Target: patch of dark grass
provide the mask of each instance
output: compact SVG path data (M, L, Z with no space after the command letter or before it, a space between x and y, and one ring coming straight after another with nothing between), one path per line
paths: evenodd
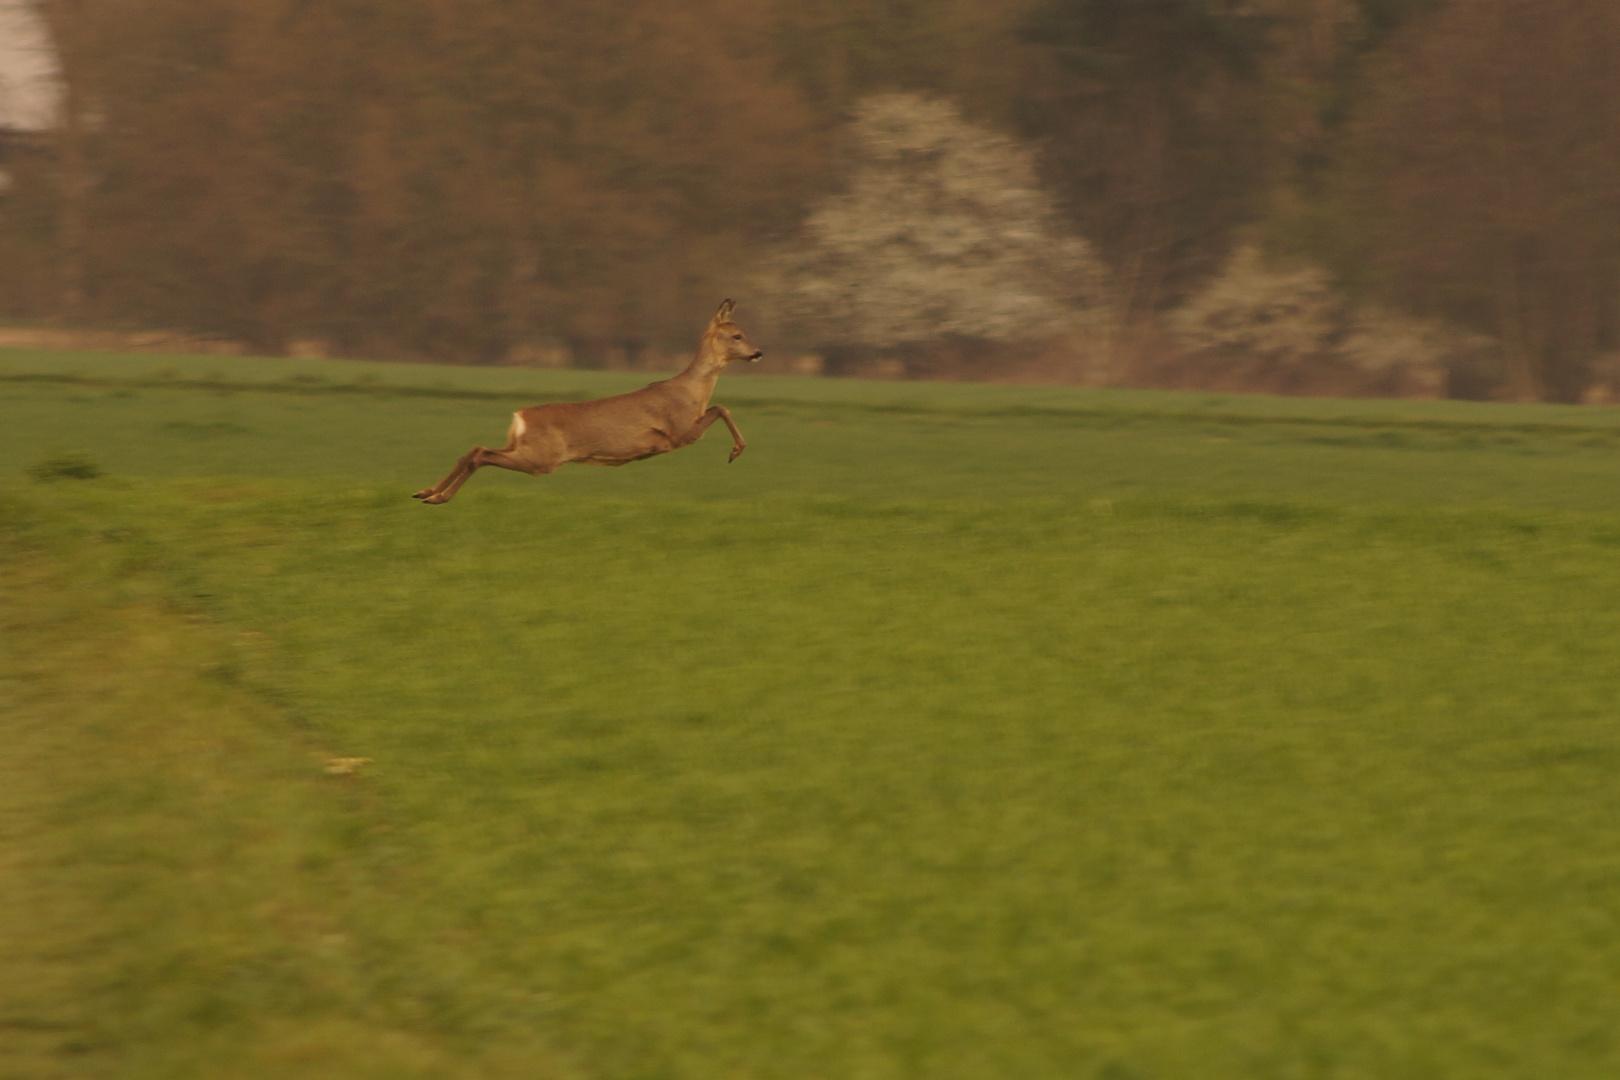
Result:
M28 469L28 474L37 481L49 483L61 480L94 480L104 475L103 470L85 454L70 453L55 456L36 463Z
M175 420L162 423L159 428L167 433L188 437L201 438L251 434L253 429L231 421L216 421L202 422L186 420Z

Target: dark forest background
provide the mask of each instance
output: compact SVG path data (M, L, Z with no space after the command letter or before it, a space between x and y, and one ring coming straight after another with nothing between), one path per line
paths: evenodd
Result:
M951 103L965 122L1029 147L1043 191L1107 270L1108 363L1073 361L1075 380L1313 391L1422 392L1520 399L1605 400L1620 372L1620 3L1599 0L687 0L38 0L63 72L63 106L55 129L7 136L0 210L0 316L84 326L175 327L277 352L311 340L342 354L488 364L549 356L580 364L626 363L686 348L719 296L745 292L762 260L795 244L810 210L848 180L850 117L870 95L909 90ZM1175 339L1176 312L1198 303L1208 322L1213 284L1239 263L1333 292L1345 311L1376 311L1448 335L1436 381L1339 382L1230 356L1250 338ZM952 370L992 378L1012 372L1010 349L940 339L936 351L970 359ZM1044 347L1045 374L1061 376L1074 340ZM1322 338L1369 340L1360 314ZM819 348L813 331L783 332L786 352ZM1260 324L1292 316L1278 313L1252 303L1240 316Z

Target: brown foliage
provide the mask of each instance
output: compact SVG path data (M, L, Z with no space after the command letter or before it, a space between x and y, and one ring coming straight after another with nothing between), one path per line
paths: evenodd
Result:
M790 214L819 154L802 102L773 75L763 20L735 0L706 0L676 7L638 0L544 4L519 0L360 0L312 5L289 0L86 0L45 5L59 40L79 43L63 61L84 131L62 135L83 148L82 279L86 305L103 318L195 327L274 347L296 337L324 338L349 351L488 360L539 334L595 341L688 336L691 306L708 303L752 235Z

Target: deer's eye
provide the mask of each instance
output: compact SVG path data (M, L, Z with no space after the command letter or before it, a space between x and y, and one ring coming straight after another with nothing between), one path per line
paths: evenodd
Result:
M739 333L733 335L733 340L741 340L743 336Z

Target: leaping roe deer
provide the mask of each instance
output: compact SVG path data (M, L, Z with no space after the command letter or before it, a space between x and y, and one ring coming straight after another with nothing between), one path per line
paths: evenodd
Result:
M728 363L737 360L757 362L763 355L730 320L735 305L729 298L723 302L705 330L695 357L681 373L629 393L592 401L545 404L515 412L506 445L498 451L475 445L438 485L414 493L413 497L429 504L447 503L478 468L489 465L542 476L569 462L618 466L678 449L697 441L716 420L724 421L735 442L727 462L734 461L747 445L726 407L708 404L718 378Z

